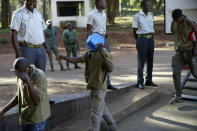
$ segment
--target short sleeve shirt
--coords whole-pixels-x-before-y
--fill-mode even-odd
[[[15,30],[18,32],[17,37],[18,41],[21,42],[25,42],[30,43],[34,45],[36,45],[44,43],[45,39],[44,38],[44,34],[43,32],[46,28],[46,26],[43,18],[41,13],[36,9],[34,9],[33,13],[30,11],[24,6],[13,12],[12,17],[11,25],[10,28],[11,30]]]
[[[154,33],[154,24],[153,17],[152,13],[149,12],[146,16],[143,11],[141,11],[139,12],[135,15],[133,19],[133,23],[132,27],[134,28],[138,28],[137,29],[136,33],[139,34],[143,34]]]
[[[102,34],[106,34],[106,26],[107,22],[106,24],[107,20],[106,13],[105,14],[104,9],[102,12],[98,12],[100,11],[96,8],[94,9],[89,13],[88,18],[87,24],[93,25],[92,26],[92,30],[93,34],[95,32]]]
[[[108,73],[106,71],[105,67],[103,65],[103,60],[100,55],[98,51],[96,52],[91,51],[87,51],[82,57],[82,63],[85,63],[85,77],[87,84],[88,82],[87,89],[94,90],[92,89],[99,90],[106,90],[107,88],[106,77]],[[113,64],[112,60],[113,62],[112,56],[109,51],[105,50],[104,52],[107,59],[109,61]],[[104,81],[103,79],[104,77]]]
[[[50,108],[47,91],[47,80],[45,74],[42,70],[35,68],[37,67],[32,66],[33,69],[30,75],[30,77],[33,83],[34,88],[39,92],[40,97],[40,101],[38,105],[34,105],[33,101],[32,101],[29,93],[27,84],[20,79],[18,81],[17,85],[18,89],[17,94],[19,106],[19,124],[22,125],[31,124],[35,124],[40,123],[45,121],[49,118],[51,114],[50,112]]]

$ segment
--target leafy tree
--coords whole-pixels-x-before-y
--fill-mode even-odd
[[[118,11],[119,4],[119,0],[106,0],[107,4],[107,17],[109,24],[114,24],[115,18]]]
[[[152,4],[151,9],[153,13],[153,14],[157,14],[162,5],[163,1],[164,0],[151,0],[151,6]]]

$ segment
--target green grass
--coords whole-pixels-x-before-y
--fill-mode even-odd
[[[0,28],[0,34],[9,34],[10,33],[10,29],[8,28],[4,29]]]
[[[117,24],[121,26],[125,26],[130,27],[133,22],[133,16],[129,17],[116,17],[115,22]],[[164,22],[164,15],[160,15],[158,16],[154,16],[154,22],[156,23],[160,23]]]

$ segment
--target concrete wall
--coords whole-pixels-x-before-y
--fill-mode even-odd
[[[196,23],[197,21],[197,0],[165,0],[165,33],[171,33],[170,28],[172,19],[171,14],[173,10],[177,8],[182,9],[183,13],[184,14],[190,19],[195,21]]]
[[[54,99],[56,103],[52,104],[51,105],[51,116],[48,120],[47,123],[46,130],[49,131],[60,124],[73,118],[91,109],[91,101],[89,92],[83,92],[85,93],[80,93],[71,95],[67,95],[63,97]],[[19,109],[15,108],[14,109],[8,112],[3,118],[4,119],[0,119],[0,131],[20,131],[20,128],[18,122],[18,110]],[[110,102],[116,97],[119,95],[124,94],[124,93],[129,91],[130,89],[130,85],[126,85],[126,86],[119,87],[122,88],[116,91],[108,91],[106,98],[106,101]]]
[[[53,24],[54,26],[58,26],[59,27],[60,25],[60,21],[76,21],[77,27],[86,27],[87,23],[87,16],[89,12],[90,7],[89,6],[89,0],[51,0],[51,11]],[[76,16],[62,17],[58,17],[57,14],[57,4],[55,3],[60,2],[74,2],[77,1],[84,1],[84,16]]]

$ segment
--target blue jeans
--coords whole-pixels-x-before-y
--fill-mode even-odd
[[[43,122],[38,124],[35,124],[23,125],[21,126],[22,130],[23,131],[44,131],[45,129],[46,121]]]
[[[44,71],[45,73],[46,63],[46,55],[44,47],[42,46],[39,48],[33,48],[26,46],[20,45],[20,50],[22,54],[22,56],[26,58],[27,59],[29,63],[34,65],[38,68]]]

